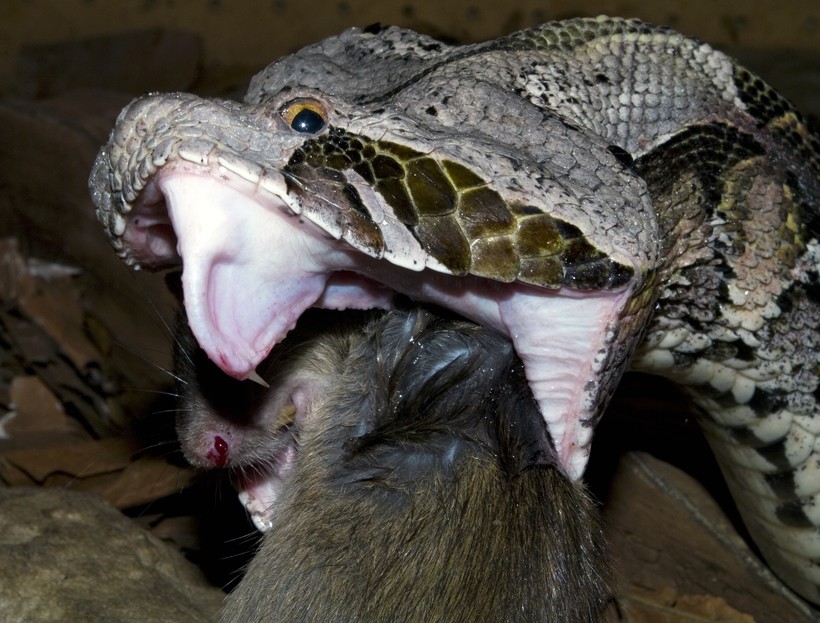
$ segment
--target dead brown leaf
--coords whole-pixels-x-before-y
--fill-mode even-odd
[[[680,595],[673,587],[663,587],[655,590],[633,587],[628,593],[619,599],[623,623],[755,623],[755,617],[732,608],[723,597],[711,595]]]

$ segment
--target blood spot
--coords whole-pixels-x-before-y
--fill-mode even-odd
[[[228,459],[229,443],[219,435],[215,435],[213,443],[213,448],[208,453],[208,458],[216,467],[220,468],[224,467]]]

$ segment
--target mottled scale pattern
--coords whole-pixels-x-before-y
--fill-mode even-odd
[[[519,282],[546,288],[568,287],[582,289],[616,288],[627,283],[632,276],[631,269],[615,262],[589,242],[576,226],[551,216],[533,205],[509,204],[481,177],[462,164],[424,154],[404,146],[386,141],[375,141],[332,127],[325,135],[305,142],[292,156],[285,168],[293,192],[315,192],[318,179],[338,188],[325,194],[344,193],[353,210],[340,211],[340,215],[356,220],[354,226],[365,232],[372,254],[382,255],[384,251],[378,223],[368,220],[368,213],[353,185],[339,173],[353,171],[389,205],[398,219],[410,229],[428,253],[442,263],[453,275],[471,274],[504,282]]]
[[[772,165],[768,136],[744,132],[727,123],[715,123],[686,130],[635,163],[657,195],[665,199],[657,207],[670,215],[667,256],[671,261],[688,254],[686,239],[695,234],[707,240],[709,245],[684,262],[671,262],[648,336],[634,365],[639,368],[662,373],[688,387],[704,414],[703,424],[748,528],[771,565],[786,576],[786,569],[800,569],[800,579],[791,585],[816,602],[820,555],[817,506],[820,490],[818,475],[820,419],[817,400],[820,390],[820,318],[816,230],[810,226],[816,215],[816,197],[810,200],[797,177]],[[785,113],[793,121],[798,119],[792,111]],[[663,172],[676,170],[675,179]],[[781,128],[780,120],[769,120]]]
[[[630,20],[603,17],[555,22],[484,43],[454,47],[399,28],[352,29],[279,60],[255,77],[242,104],[183,95],[145,97],[126,109],[98,161],[90,182],[99,217],[117,249],[129,263],[162,262],[140,247],[131,210],[157,170],[176,160],[220,167],[269,193],[286,198],[289,211],[373,258],[491,283],[575,299],[631,293],[613,322],[605,327],[589,368],[594,377],[580,380],[585,427],[594,425],[627,365],[674,379],[688,389],[747,526],[771,567],[799,594],[820,605],[820,291],[820,141],[792,104],[726,55],[675,31]],[[313,100],[327,112],[327,126],[313,136],[282,128],[280,110],[296,97]],[[153,232],[150,213],[139,216]],[[159,217],[154,230],[168,226]]]

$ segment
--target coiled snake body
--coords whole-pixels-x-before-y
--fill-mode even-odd
[[[280,60],[255,77],[243,103],[178,94],[143,97],[124,110],[90,177],[91,193],[110,238],[127,263],[155,268],[184,262],[183,283],[188,320],[202,348],[226,373],[245,379],[307,307],[387,307],[395,292],[443,305],[511,337],[566,471],[575,478],[583,473],[594,425],[627,366],[662,374],[688,387],[703,413],[702,422],[747,525],[771,567],[802,596],[820,604],[820,476],[818,220],[820,189],[818,141],[799,114],[762,81],[707,45],[638,21],[600,18],[551,23],[479,45],[450,46],[396,27],[348,31]]]

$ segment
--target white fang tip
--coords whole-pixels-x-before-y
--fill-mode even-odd
[[[260,376],[255,369],[246,376],[246,380],[252,381],[266,388],[270,387],[268,383]]]

